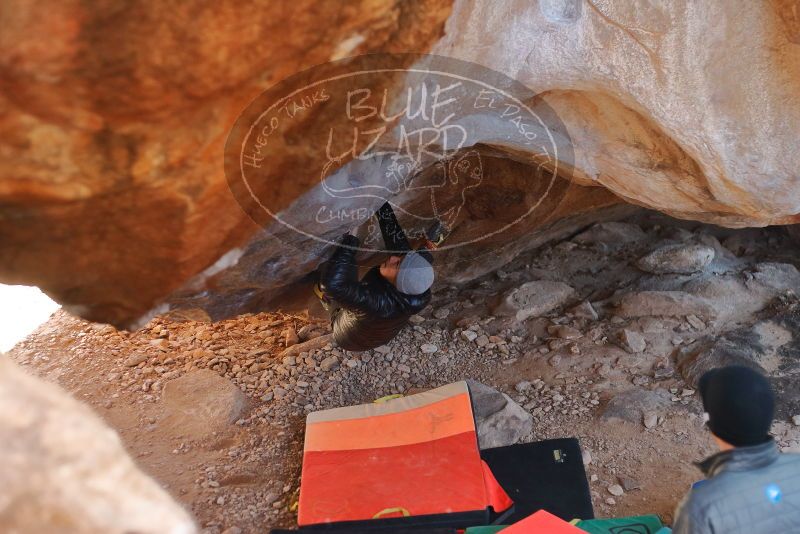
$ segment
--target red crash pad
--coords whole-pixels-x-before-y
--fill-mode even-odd
[[[298,516],[299,526],[336,522],[407,516],[419,516],[484,510],[491,506],[496,512],[509,508],[512,503],[480,458],[470,396],[465,382],[459,382],[419,394],[380,403],[328,410],[309,414],[307,421]]]
[[[543,510],[541,510],[502,530],[502,534],[585,534],[585,532],[565,521]]]

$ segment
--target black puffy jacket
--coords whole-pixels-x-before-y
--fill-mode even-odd
[[[431,300],[430,290],[418,295],[410,295],[401,292],[380,274],[379,267],[373,267],[359,282],[358,269],[355,257],[359,241],[355,236],[346,235],[324,269],[320,281],[322,291],[334,300],[339,309],[332,312],[333,338],[340,347],[350,351],[362,351],[371,349],[387,343],[407,324],[409,317],[425,308]],[[401,242],[387,243],[392,250],[405,245]],[[432,262],[431,253],[422,250],[422,255]],[[399,236],[405,241],[403,233],[394,233]]]

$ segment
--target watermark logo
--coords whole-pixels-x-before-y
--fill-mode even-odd
[[[409,54],[372,54],[320,65],[292,76],[262,93],[240,116],[230,134],[225,149],[225,170],[233,195],[252,219],[279,235],[293,235],[290,241],[301,245],[309,240],[336,245],[345,230],[358,236],[364,249],[392,252],[383,241],[375,212],[385,203],[390,203],[409,239],[422,238],[434,226],[446,228],[449,233],[438,253],[488,240],[501,243],[507,233],[521,232],[547,218],[567,189],[573,161],[572,147],[564,125],[545,101],[509,77],[479,65],[440,56]]]

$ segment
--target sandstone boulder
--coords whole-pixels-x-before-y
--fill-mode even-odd
[[[619,420],[641,425],[646,415],[662,413],[671,406],[671,395],[667,390],[657,389],[652,391],[641,388],[635,388],[615,395],[604,408],[601,418],[607,420]]]
[[[477,429],[479,445],[481,449],[513,445],[529,435],[533,429],[533,417],[507,395],[481,383],[470,380],[468,382]]]
[[[688,384],[696,387],[702,374],[711,369],[731,365],[744,365],[765,373],[776,392],[778,416],[788,418],[800,410],[800,391],[797,386],[800,375],[796,362],[800,347],[800,303],[793,297],[788,299],[779,299],[775,305],[762,312],[763,318],[752,323],[730,330],[719,336],[705,337],[679,351],[676,356],[677,368]]]
[[[236,421],[246,406],[246,397],[233,382],[210,370],[202,369],[190,372],[165,384],[163,392],[164,417],[160,424],[169,429],[171,433],[191,439],[201,439],[225,428]]]
[[[523,321],[531,317],[538,317],[566,304],[575,297],[575,290],[564,282],[546,281],[541,280],[526,283],[506,293],[502,298],[498,305],[494,307],[493,314],[513,317],[518,321]]]
[[[627,329],[623,329],[619,334],[619,340],[623,349],[630,353],[640,353],[644,352],[647,346],[646,342],[641,333]]]
[[[428,51],[442,33],[451,0],[426,0],[414,3],[368,0],[323,6],[309,0],[280,3],[258,0],[229,5],[190,0],[179,6],[149,6],[132,2],[84,5],[68,1],[52,9],[38,2],[14,1],[6,5],[0,45],[0,155],[0,282],[36,284],[71,312],[88,319],[135,327],[156,311],[165,312],[164,298],[188,283],[199,294],[208,276],[236,266],[247,244],[260,230],[233,199],[224,174],[223,150],[229,130],[250,101],[278,81],[314,65],[368,52],[402,50]],[[285,172],[286,183],[274,189],[284,207],[308,189],[296,167]],[[237,301],[227,300],[228,315],[243,312],[251,285],[239,276]],[[286,242],[256,240],[280,250],[295,270],[300,263],[298,250],[287,255]],[[46,49],[37,45],[42,34],[49,38]],[[293,280],[304,273],[294,270]]]
[[[682,285],[682,289],[696,298],[711,304],[716,312],[718,322],[734,322],[744,320],[763,309],[774,299],[788,292],[800,293],[800,273],[794,265],[783,263],[761,263],[740,273],[731,273],[720,276],[702,276],[691,280]]]
[[[669,245],[656,249],[643,257],[635,264],[640,270],[656,274],[690,274],[701,271],[712,262],[715,256],[714,248],[702,245],[682,245]]]
[[[546,112],[539,115],[551,135],[553,150],[509,145],[498,132],[500,123],[479,112],[461,118],[472,139],[452,161],[426,161],[420,170],[423,181],[439,179],[444,170],[468,171],[483,168],[486,180],[447,199],[462,201],[453,237],[464,242],[493,233],[534,205],[541,213],[491,243],[442,252],[440,279],[468,280],[496,268],[557,231],[594,222],[597,212],[624,201],[680,217],[731,226],[757,226],[800,223],[800,152],[795,149],[800,118],[800,34],[796,4],[786,1],[750,3],[745,17],[740,4],[726,0],[587,4],[575,0],[509,1],[500,5],[472,0],[357,1],[345,8],[302,0],[283,4],[254,0],[230,6],[190,0],[183,7],[65,2],[54,8],[42,0],[9,2],[0,43],[5,53],[0,61],[0,281],[38,285],[73,313],[95,320],[133,327],[169,306],[203,308],[213,320],[259,307],[315,269],[331,249],[327,241],[356,226],[352,213],[372,213],[383,199],[347,200],[324,212],[331,223],[320,241],[277,224],[255,225],[232,197],[223,172],[225,139],[241,111],[262,92],[307,67],[368,52],[407,50],[463,60],[513,77]],[[386,188],[402,206],[412,208],[431,195],[396,191],[385,158],[367,158],[358,150],[323,167],[312,150],[324,146],[332,120],[320,110],[272,138],[265,204],[284,221],[313,221],[324,189],[319,177],[331,178],[337,192],[366,185]],[[550,155],[567,171],[549,188],[537,188],[522,178],[540,170],[543,156]],[[389,90],[388,101],[404,92],[397,78],[384,76],[371,88]],[[614,244],[614,234],[579,239]]]
[[[589,229],[579,234],[573,238],[574,242],[587,245],[599,243],[614,247],[639,241],[646,238],[645,232],[637,225],[631,223],[613,222],[601,223],[594,225]]]
[[[0,531],[11,533],[55,532],[77,534],[120,534],[132,532],[150,533],[189,534],[196,532],[192,519],[154,480],[142,473],[126,452],[117,434],[86,406],[73,399],[57,387],[29,375],[5,357],[0,356],[0,451],[3,459],[0,474]]]
[[[614,312],[617,316],[629,318],[653,316],[663,316],[680,317],[692,314],[705,318],[717,318],[717,311],[711,303],[703,298],[681,291],[641,291],[624,294],[618,301],[618,305]]]
[[[759,283],[769,288],[780,292],[790,290],[796,292],[800,287],[800,272],[794,265],[787,263],[778,263],[768,262],[757,264],[752,274],[754,280]]]

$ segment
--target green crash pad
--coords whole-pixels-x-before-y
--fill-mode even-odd
[[[591,534],[656,534],[661,530],[663,526],[657,515],[645,515],[623,518],[598,519],[579,521],[575,526]],[[466,530],[465,534],[495,534],[502,531],[507,526],[487,526],[471,527]]]
[[[597,519],[580,521],[575,525],[580,529],[593,534],[656,534],[663,526],[658,516],[654,515],[646,515],[623,518]]]

